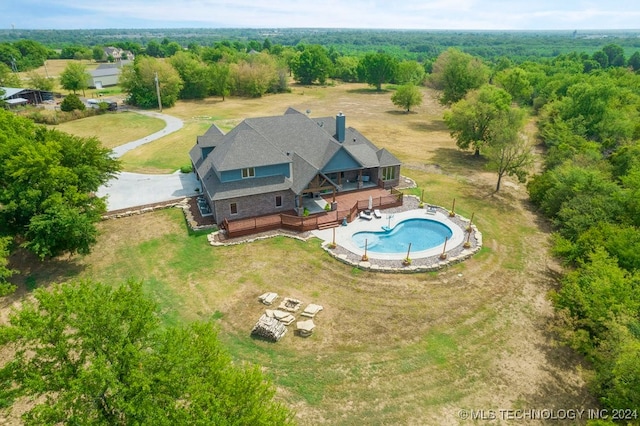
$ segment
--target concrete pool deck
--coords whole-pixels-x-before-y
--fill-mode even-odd
[[[222,231],[213,232],[207,237],[211,246],[224,246],[247,243],[280,235],[305,241],[311,238],[323,239],[322,247],[326,252],[340,262],[365,270],[393,273],[414,273],[438,270],[469,258],[482,248],[482,235],[472,223],[471,232],[466,231],[470,221],[459,215],[450,218],[448,210],[442,207],[436,207],[434,212],[428,214],[428,208],[420,209],[418,197],[405,194],[403,205],[381,211],[382,217],[369,220],[359,218],[344,226],[301,233],[280,230],[229,240],[219,240],[218,236]],[[443,244],[427,250],[410,252],[411,264],[407,265],[403,263],[407,253],[388,254],[367,252],[368,260],[362,261],[364,250],[358,247],[352,242],[351,237],[354,233],[362,231],[380,231],[382,226],[388,226],[391,213],[391,226],[403,220],[414,218],[422,218],[440,221],[450,227],[453,232],[452,238],[447,241],[446,257],[442,260]],[[336,234],[336,247],[331,249],[334,229]],[[464,246],[468,241],[468,247]]]
[[[431,212],[425,208],[418,208],[418,201],[405,197],[405,204],[400,211],[393,209],[381,211],[383,218],[374,218],[370,220],[359,218],[345,226],[329,229],[312,231],[313,235],[323,240],[322,246],[330,255],[344,263],[363,269],[388,272],[420,272],[438,270],[448,265],[462,261],[476,253],[482,247],[482,235],[472,223],[470,234],[466,230],[469,225],[469,220],[458,215],[450,218],[448,210],[438,206]],[[442,223],[449,227],[453,233],[452,237],[446,242],[445,259],[441,258],[444,248],[444,243],[430,249],[419,251],[411,251],[409,255],[411,263],[407,266],[402,262],[407,256],[407,252],[399,253],[379,253],[367,251],[368,259],[363,261],[364,249],[357,246],[352,239],[353,234],[364,231],[381,231],[383,226],[388,226],[392,228],[401,221],[415,218],[428,219]],[[336,248],[329,247],[333,241],[334,229]],[[464,246],[468,241],[468,247]]]

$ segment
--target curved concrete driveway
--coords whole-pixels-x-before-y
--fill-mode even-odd
[[[195,177],[195,173],[183,174],[178,171],[172,174],[145,174],[122,172],[103,186],[98,189],[97,195],[101,197],[106,196],[107,207],[108,211],[133,208],[138,206],[173,200],[196,195],[196,188],[201,189],[200,184]],[[115,147],[113,156],[117,158],[138,147],[180,130],[183,126],[183,120],[164,114],[149,111],[131,110],[133,112],[161,119],[166,122],[166,127],[159,131],[143,138]]]

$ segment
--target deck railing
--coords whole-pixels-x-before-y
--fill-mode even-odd
[[[229,221],[225,219],[222,226],[226,229],[228,238],[234,238],[277,229],[286,229],[298,232],[303,232],[318,229],[318,226],[333,223],[340,223],[345,217],[349,223],[355,219],[360,211],[369,209],[369,198],[357,201],[349,210],[335,210],[311,215],[306,217],[283,213]],[[393,188],[392,187],[390,195],[375,197],[371,198],[371,209],[379,209],[397,207],[403,204],[403,193]]]

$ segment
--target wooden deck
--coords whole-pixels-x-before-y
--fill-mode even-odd
[[[368,204],[369,197],[371,197],[375,204],[380,205],[379,199],[389,197],[390,191],[377,187],[373,188],[355,191],[341,192],[336,194],[335,199],[338,204],[337,210],[340,211],[350,210],[356,203],[362,204],[363,200]],[[333,197],[330,195],[324,195],[323,198],[329,203],[333,202]],[[378,203],[374,202],[378,199]]]
[[[294,214],[276,214],[231,221],[225,220],[223,225],[227,232],[229,238],[233,238],[281,228],[301,232],[328,226],[342,222],[345,218],[350,222],[356,217],[359,211],[368,209],[370,197],[373,210],[402,205],[402,194],[397,191],[391,191],[380,188],[372,188],[357,191],[343,192],[335,195],[336,209],[331,211],[314,214],[306,217],[301,217]],[[334,198],[331,194],[323,197],[328,203],[332,203]]]

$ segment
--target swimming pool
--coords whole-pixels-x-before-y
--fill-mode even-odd
[[[367,250],[376,253],[402,253],[407,251],[409,243],[411,243],[411,251],[417,251],[428,250],[444,243],[445,238],[450,238],[453,234],[452,230],[446,225],[440,222],[428,219],[416,218],[401,221],[397,224],[389,231],[368,231],[358,232],[352,235],[352,240],[357,247],[364,249],[366,240]]]

